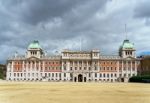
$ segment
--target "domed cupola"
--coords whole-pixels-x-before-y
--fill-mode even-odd
[[[122,47],[124,49],[134,49],[134,44],[132,43],[128,40],[124,40]]]
[[[27,52],[27,56],[28,58],[33,57],[41,58],[43,54],[43,51],[39,43],[39,41],[34,40],[34,41],[30,43],[27,49],[28,49]]]
[[[124,40],[122,45],[120,46],[119,51],[119,55],[123,57],[123,58],[130,57],[135,57],[133,58],[137,57],[135,55],[135,48],[133,43],[132,43],[127,39],[125,40]]]
[[[39,41],[34,40],[34,41],[29,44],[28,49],[41,49],[41,45],[40,47]]]

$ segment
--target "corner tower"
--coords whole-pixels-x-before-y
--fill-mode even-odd
[[[122,45],[120,46],[119,50],[119,54],[122,58],[133,57],[131,58],[136,58],[136,56],[135,51],[136,51],[133,43],[132,43],[127,39],[125,40],[124,40]]]

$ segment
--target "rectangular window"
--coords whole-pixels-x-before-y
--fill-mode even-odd
[[[113,77],[113,74],[111,74],[111,77]]]
[[[107,70],[109,70],[109,67],[107,67]]]
[[[91,70],[91,67],[89,67],[89,70]]]
[[[105,70],[105,67],[103,67],[103,70]]]
[[[64,66],[64,70],[66,70],[66,66]]]
[[[70,67],[70,70],[72,70],[72,67]]]
[[[57,74],[56,72],[56,76],[57,78]]]
[[[109,78],[109,74],[107,74],[108,79]]]
[[[126,74],[124,74],[124,77],[126,77]]]
[[[128,74],[128,77],[130,77],[130,74]]]
[[[121,67],[119,67],[120,72],[121,71]]]
[[[103,77],[105,77],[105,73],[104,72]]]
[[[124,69],[125,70],[126,70],[125,66]]]
[[[47,67],[45,67],[45,70],[47,70]]]
[[[89,72],[89,78],[91,76]]]
[[[77,70],[77,67],[75,67],[75,70]]]
[[[95,73],[95,77],[97,77],[97,73]]]
[[[120,77],[123,75],[119,74]]]
[[[97,67],[95,65],[95,70],[97,70]]]
[[[113,70],[113,67],[111,67],[111,70]]]
[[[99,76],[101,77],[101,72]]]

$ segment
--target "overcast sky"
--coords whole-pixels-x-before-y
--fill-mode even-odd
[[[109,55],[117,54],[119,46],[120,46],[125,38],[125,24],[127,24],[127,36],[130,41],[134,43],[138,54],[139,52],[150,50],[150,0],[0,0],[0,63],[5,63],[8,57],[12,56],[17,50],[19,54],[24,54],[30,42],[34,40],[38,40],[43,48],[45,50],[49,53],[53,53],[56,51],[60,51],[63,49],[79,50],[80,46],[80,37],[82,40],[82,50],[99,49],[102,54],[111,54]]]

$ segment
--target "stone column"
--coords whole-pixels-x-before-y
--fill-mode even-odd
[[[14,61],[12,61],[11,70],[12,73],[14,70]]]
[[[13,73],[14,69],[14,61],[12,61],[11,70],[11,74],[10,72],[11,78],[11,80],[14,80],[14,71]]]
[[[41,77],[41,70],[40,66],[40,62],[39,60],[38,67],[38,79],[42,78]]]
[[[29,70],[29,63],[30,62],[26,61],[26,72],[30,71]]]
[[[87,72],[87,81],[89,81],[89,68],[88,61],[86,62]]]
[[[42,68],[43,68],[42,72],[42,76],[45,76],[44,72],[45,74],[45,62],[43,60],[43,64]]]
[[[62,65],[61,68],[62,66],[61,70],[62,68],[61,76],[61,80],[64,81],[64,61],[62,61]]]
[[[124,75],[124,61],[122,59],[122,71],[121,72],[122,76],[121,77],[125,76]]]
[[[126,77],[128,77],[128,61],[126,61]]]
[[[25,77],[24,72],[25,74],[25,65],[24,67],[25,64],[23,59],[22,68],[22,79],[26,78]]]
[[[132,78],[133,73],[132,72],[133,66],[132,68],[133,65],[132,64],[133,62],[131,60],[131,69],[130,67],[131,71],[130,69],[131,73],[130,74]]]
[[[11,76],[10,72],[11,74],[10,70],[11,72],[11,67],[9,66],[11,66],[9,62],[7,65],[7,71],[5,72],[7,72],[6,76],[6,80],[10,80],[9,79]]]
[[[117,62],[117,68],[116,69],[117,69],[117,77],[115,77],[117,79],[119,78],[120,71],[119,71],[119,61],[116,61]],[[113,76],[114,77],[114,76]],[[114,79],[114,78],[113,79]]]
[[[137,74],[137,61],[135,61],[135,72],[134,70],[135,73],[135,77]]]
[[[37,70],[36,65],[36,61],[34,61],[34,80],[36,80],[37,76]]]
[[[28,65],[28,61],[26,61],[26,81],[28,78],[28,69],[29,71]]]
[[[67,81],[71,80],[70,79],[70,72],[69,74],[70,66],[70,62],[68,61],[67,60],[66,71],[67,69],[66,76]]]
[[[32,72],[33,74],[32,70],[33,72],[32,67],[32,61],[30,61],[30,80],[32,80]]]
[[[79,61],[77,61],[77,72],[79,69]]]
[[[35,63],[34,66],[36,73],[37,71],[36,64],[36,60],[34,63]]]
[[[78,83],[78,75],[80,74],[77,74],[76,80]]]
[[[81,62],[81,70],[84,70],[83,59]]]

